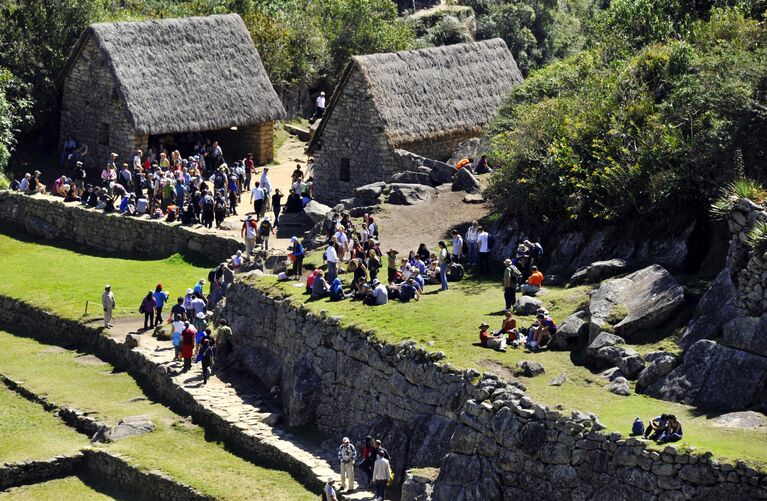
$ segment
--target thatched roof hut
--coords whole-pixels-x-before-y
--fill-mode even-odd
[[[74,111],[76,95],[87,95],[97,83],[80,74],[88,65],[93,69],[93,60],[104,69],[111,83],[112,98],[116,99],[133,134],[142,136],[223,130],[235,127],[254,126],[270,122],[286,115],[283,106],[270,81],[244,22],[237,14],[130,22],[92,24],[83,32],[61,73],[64,86],[62,115]],[[63,116],[62,125],[74,125]],[[66,127],[61,127],[64,134],[72,133]]]
[[[331,99],[322,121],[309,145],[310,151],[316,153],[320,179],[326,178],[325,169],[335,170],[340,160],[348,158],[353,163],[354,152],[338,152],[348,135],[354,137],[356,143],[367,142],[370,149],[383,142],[389,150],[400,148],[433,158],[447,159],[460,141],[480,134],[483,128],[494,116],[503,99],[513,87],[522,82],[523,78],[512,55],[503,40],[499,38],[486,41],[391,53],[356,56],[351,59]],[[364,160],[371,169],[389,163],[385,155],[376,154]],[[370,175],[359,174],[360,182],[379,180],[392,172],[384,170]],[[361,138],[362,134],[378,136],[372,140]],[[315,176],[316,185],[329,185]],[[332,184],[344,180],[334,178]]]

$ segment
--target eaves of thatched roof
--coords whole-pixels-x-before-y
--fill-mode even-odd
[[[137,134],[154,134],[205,131],[260,123],[284,117],[285,111],[274,89],[242,19],[235,14],[135,22],[105,23],[93,24],[84,31],[61,72],[60,80],[66,76],[88,40],[92,39],[102,53],[116,84],[117,89]]]
[[[390,144],[395,147],[408,143],[434,139],[451,134],[456,131],[479,133],[494,116],[503,99],[513,87],[521,83],[523,78],[510,51],[501,38],[490,40],[393,53],[376,54],[353,57],[346,69],[345,76],[352,71],[359,71],[363,74],[382,122],[383,129]],[[325,115],[332,115],[334,104],[340,98],[346,78],[342,78]],[[325,124],[321,124],[310,145],[310,149],[320,141]]]

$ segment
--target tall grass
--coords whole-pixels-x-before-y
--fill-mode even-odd
[[[745,198],[759,204],[764,203],[767,198],[767,189],[758,181],[746,177],[733,180],[720,190],[720,195],[711,205],[710,212],[715,219],[726,219],[729,215],[738,200]]]

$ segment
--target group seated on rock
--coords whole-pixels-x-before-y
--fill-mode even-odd
[[[547,310],[542,308],[537,311],[536,319],[529,328],[517,327],[517,322],[510,311],[506,312],[500,329],[492,333],[488,332],[489,325],[485,323],[480,324],[480,344],[485,347],[493,348],[499,351],[506,351],[507,345],[516,348],[524,345],[529,351],[538,351],[549,343],[557,329],[555,322],[551,318]]]
[[[675,415],[671,414],[662,414],[654,418],[648,423],[644,431],[643,435],[645,439],[653,440],[660,444],[678,441],[682,439],[683,435],[682,425]]]

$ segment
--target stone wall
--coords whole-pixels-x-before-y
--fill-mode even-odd
[[[269,121],[259,124],[240,126],[235,130],[229,128],[220,130],[208,131],[202,133],[207,137],[220,143],[226,161],[231,165],[236,161],[241,160],[249,153],[253,153],[255,165],[264,165],[274,160],[274,121]]]
[[[61,149],[67,137],[71,135],[79,142],[88,146],[88,153],[84,159],[85,167],[100,170],[109,161],[111,152],[119,153],[118,162],[128,164],[136,148],[146,143],[148,138],[144,136],[136,137],[128,118],[127,109],[121,99],[105,58],[91,38],[85,44],[79,57],[64,80],[62,101],[59,145]]]
[[[43,482],[49,480],[73,475],[82,469],[84,458],[82,452],[68,456],[57,456],[48,460],[28,460],[23,462],[13,463],[5,463],[0,466],[0,491],[16,486],[26,484]]]
[[[292,425],[316,423],[322,431],[359,438],[374,430],[393,454],[399,481],[408,467],[442,466],[431,498],[438,500],[548,499],[645,499],[650,500],[713,499],[714,495],[767,500],[767,477],[740,463],[735,465],[719,464],[708,455],[683,453],[672,446],[660,452],[647,449],[641,441],[603,432],[596,416],[578,412],[566,413],[534,403],[518,384],[509,383],[487,374],[475,384],[479,374],[472,370],[458,371],[441,362],[443,354],[426,352],[408,343],[393,346],[377,341],[372,333],[344,325],[338,318],[312,312],[286,298],[275,298],[242,281],[231,288],[222,312],[234,329],[233,345],[241,368],[270,386],[280,387],[286,420]]]
[[[101,211],[85,208],[77,203],[65,203],[59,198],[40,195],[30,196],[3,190],[0,194],[0,223],[15,229],[20,229],[33,236],[50,240],[67,241],[105,252],[154,257],[165,257],[174,253],[190,251],[216,263],[229,258],[239,249],[244,249],[244,245],[237,239],[221,235],[197,232],[177,224],[170,225],[161,221],[124,216],[119,214],[106,214]]]

